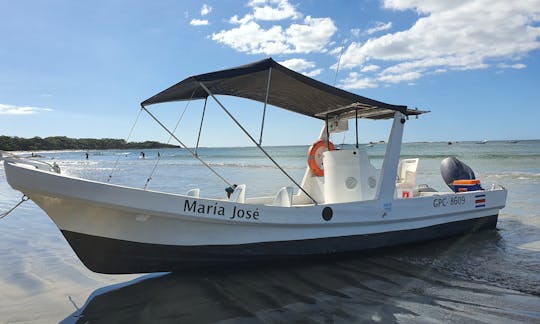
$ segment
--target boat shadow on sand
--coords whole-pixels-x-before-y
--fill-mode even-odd
[[[395,248],[387,248],[368,252],[295,261],[262,264],[187,270],[183,272],[145,275],[130,282],[100,288],[91,295],[84,306],[66,318],[62,323],[119,323],[155,322],[210,323],[218,321],[231,322],[361,322],[365,321],[390,322],[415,322],[433,319],[456,323],[467,323],[480,320],[489,322],[512,321],[532,322],[540,319],[539,297],[479,281],[449,274],[460,272],[459,267],[476,268],[471,271],[482,271],[486,260],[496,259],[504,247],[504,241],[496,230],[456,238]],[[476,262],[466,262],[470,257]]]

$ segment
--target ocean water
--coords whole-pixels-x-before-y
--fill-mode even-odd
[[[83,266],[51,220],[31,200],[24,203],[0,222],[0,323],[21,322],[78,322],[82,323],[151,322],[192,323],[231,322],[339,322],[462,323],[479,322],[483,323],[540,322],[540,141],[490,142],[483,144],[471,142],[448,143],[405,143],[402,150],[402,157],[420,157],[417,183],[425,183],[439,190],[447,189],[440,175],[440,161],[448,156],[455,156],[471,166],[486,188],[495,182],[509,189],[507,207],[501,211],[497,229],[449,239],[341,256],[258,265],[200,269],[174,273],[126,275],[105,275],[93,273]],[[88,160],[83,151],[37,152],[43,160],[57,163],[65,174],[104,181],[112,174],[110,182],[149,189],[181,193],[193,188],[201,188],[201,196],[224,197],[226,184],[181,149],[144,150],[145,158],[140,158],[140,150],[89,151]],[[292,184],[257,148],[199,148],[198,155],[230,183],[247,183],[247,196],[274,195],[280,187]],[[299,183],[304,173],[307,147],[268,147],[269,152]],[[0,214],[15,205],[23,195],[7,186],[2,165],[0,171]],[[375,166],[381,166],[385,144],[365,148]]]

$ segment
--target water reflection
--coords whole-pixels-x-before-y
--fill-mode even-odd
[[[194,269],[176,273],[146,275],[132,282],[103,288],[94,292],[83,308],[66,318],[65,322],[95,323],[140,322],[202,323],[225,322],[351,322],[373,321],[378,322],[413,322],[438,320],[444,322],[463,323],[472,321],[497,322],[509,320],[532,322],[540,320],[540,298],[473,280],[458,279],[452,274],[459,274],[465,266],[472,271],[499,273],[497,269],[489,269],[485,260],[496,259],[504,248],[504,242],[497,231],[487,231],[480,233],[451,239],[365,253],[249,266],[220,267],[209,269]],[[445,269],[453,273],[440,272]]]

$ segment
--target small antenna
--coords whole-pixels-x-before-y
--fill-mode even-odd
[[[344,39],[342,42],[341,49],[337,64],[334,81],[333,85],[335,86],[337,82],[337,78],[340,67],[340,64],[341,60],[344,50],[347,39]]]

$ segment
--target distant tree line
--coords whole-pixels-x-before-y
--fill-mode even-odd
[[[135,142],[127,142],[122,139],[118,139],[106,138],[102,139],[82,138],[76,139],[63,136],[56,136],[43,138],[39,137],[27,138],[4,136],[0,136],[0,150],[9,151],[21,151],[44,150],[60,150],[69,149],[92,150],[119,149],[142,149],[165,148],[173,148],[178,146],[161,143],[155,141]]]

